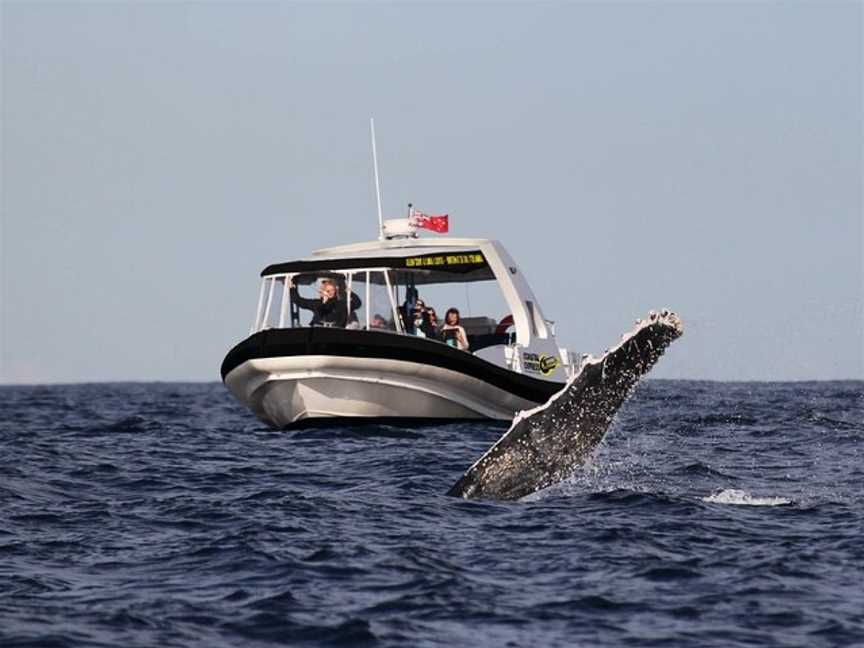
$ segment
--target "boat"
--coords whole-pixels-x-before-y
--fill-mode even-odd
[[[256,313],[248,336],[227,352],[220,371],[227,389],[260,420],[276,428],[304,426],[323,419],[416,421],[480,419],[511,421],[516,413],[545,403],[578,372],[582,357],[558,345],[554,322],[547,319],[523,271],[498,240],[448,237],[447,216],[430,217],[409,207],[409,218],[381,221],[379,239],[318,250],[305,258],[268,265],[261,273]],[[431,308],[429,295],[462,295],[480,285],[498,296],[499,312],[489,312],[480,307],[459,314],[467,346],[428,331],[412,320],[412,313]],[[331,285],[338,317],[323,322],[313,306],[315,289]],[[434,309],[443,312],[450,302],[438,296]],[[422,229],[445,233],[420,237]]]

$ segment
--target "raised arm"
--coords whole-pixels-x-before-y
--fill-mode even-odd
[[[292,301],[302,308],[309,310],[315,310],[318,300],[314,299],[308,299],[301,296],[293,282],[290,283],[290,294]]]

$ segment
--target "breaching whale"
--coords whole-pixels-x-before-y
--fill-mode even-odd
[[[456,497],[516,500],[569,478],[586,460],[603,439],[618,409],[634,390],[641,376],[649,371],[670,344],[683,333],[683,324],[676,314],[667,310],[653,312],[644,320],[638,320],[634,329],[623,336],[621,342],[599,358],[587,357],[580,371],[568,380],[565,386],[543,405],[517,414],[507,432],[478,460],[463,475],[447,494]]]

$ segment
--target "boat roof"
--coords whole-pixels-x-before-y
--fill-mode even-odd
[[[336,271],[370,268],[386,268],[413,272],[423,278],[417,283],[432,283],[456,281],[476,281],[491,280],[495,278],[484,251],[490,250],[493,242],[487,239],[462,238],[454,239],[432,239],[406,238],[404,239],[380,240],[337,246],[314,251],[311,257],[269,265],[261,272],[261,276],[301,273]]]
[[[453,250],[463,250],[467,248],[484,246],[492,242],[488,239],[476,238],[447,238],[406,238],[375,240],[326,248],[314,251],[312,255],[329,257],[352,256],[356,254],[390,252],[395,255],[425,251],[430,249]]]

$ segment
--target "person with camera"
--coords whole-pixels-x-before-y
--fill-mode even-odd
[[[469,350],[469,345],[464,327],[461,324],[461,318],[459,310],[454,307],[450,307],[445,314],[445,322],[441,329],[441,338],[446,344],[465,351]]]
[[[289,281],[291,300],[301,308],[312,311],[313,315],[309,326],[339,327],[345,328],[350,321],[356,321],[355,311],[363,304],[360,299],[354,292],[350,292],[350,307],[348,299],[342,296],[345,291],[337,284],[335,280],[325,276],[320,280],[318,291],[319,297],[315,299],[301,297],[293,281]]]
[[[437,338],[437,327],[432,323],[431,315],[435,310],[431,308],[427,308],[423,300],[418,298],[415,303],[413,311],[413,316],[411,329],[416,336],[433,339]]]

